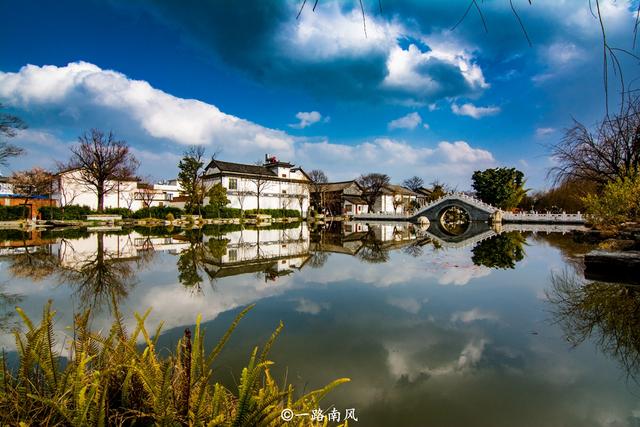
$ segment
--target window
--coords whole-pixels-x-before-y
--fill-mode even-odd
[[[285,174],[281,174],[282,177],[285,178],[288,176]]]
[[[237,179],[235,178],[229,178],[229,189],[236,190],[237,190]]]
[[[230,262],[237,261],[237,250],[233,249],[230,249],[228,252],[228,257]]]
[[[287,192],[284,188],[282,191],[283,194],[286,194]]]

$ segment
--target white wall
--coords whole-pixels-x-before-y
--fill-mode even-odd
[[[80,171],[73,171],[60,175],[59,179],[59,183],[53,195],[59,206],[76,205],[85,205],[95,210],[98,208],[98,198],[94,188],[83,183],[80,178]],[[121,182],[108,181],[105,185],[106,188],[114,188],[104,196],[104,208],[128,208],[134,211],[141,209],[145,206],[139,195],[140,190],[137,187],[137,181],[119,181]],[[177,197],[180,193],[179,185],[155,184],[153,189],[157,193],[150,205],[155,206],[168,205],[170,201],[173,197]]]
[[[260,205],[260,209],[285,209],[301,210],[303,216],[306,216],[309,206],[309,190],[308,186],[301,183],[282,181],[265,181],[261,186]],[[221,183],[227,190],[227,196],[230,201],[229,207],[247,210],[258,209],[258,202],[256,182],[246,178],[227,176],[225,175],[219,178],[207,180],[206,184],[207,188],[211,188],[214,184]],[[307,179],[299,172],[291,174],[293,179]],[[230,180],[236,179],[237,188],[233,190],[230,186]],[[302,208],[297,196],[301,194],[304,197],[302,201]],[[204,204],[208,204],[209,199],[205,198]]]

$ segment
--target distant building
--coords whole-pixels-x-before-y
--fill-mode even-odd
[[[204,180],[206,189],[220,183],[227,191],[227,196],[231,207],[246,210],[259,209],[288,209],[299,210],[303,216],[306,216],[309,206],[310,197],[309,188],[310,180],[302,169],[287,162],[278,161],[275,157],[266,156],[264,165],[252,165],[213,160],[205,169]],[[209,200],[205,198],[205,205]]]
[[[177,180],[163,181],[157,184],[148,184],[134,178],[125,180],[107,181],[105,187],[110,190],[104,195],[104,208],[125,208],[135,211],[147,206],[164,206],[169,204],[173,198],[179,195],[181,189]],[[59,206],[78,205],[85,205],[94,210],[98,208],[98,199],[94,188],[82,181],[80,169],[73,169],[55,174],[53,197]]]
[[[418,194],[415,192],[405,187],[398,185],[388,184],[383,187],[381,193],[377,198],[373,206],[373,212],[392,213],[404,213],[411,210],[411,202],[416,201],[417,203]]]
[[[8,177],[0,176],[0,196],[12,195],[13,193],[13,186],[10,182]]]
[[[313,196],[314,204],[319,207],[324,207],[331,215],[351,215],[368,212],[368,206],[366,201],[361,197],[363,191],[359,184],[354,180],[330,183],[319,186],[319,191],[314,191]]]

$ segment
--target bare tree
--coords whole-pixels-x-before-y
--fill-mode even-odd
[[[407,179],[403,181],[403,186],[404,186],[412,190],[412,191],[416,191],[424,186],[424,180],[421,178],[417,176],[413,176],[413,177]]]
[[[136,196],[142,203],[145,208],[149,209],[151,206],[157,195],[157,193],[153,187],[153,185],[148,183],[139,183],[137,186]]]
[[[255,192],[257,199],[257,209],[256,211],[259,215],[260,209],[260,198],[266,189],[271,185],[272,181],[266,176],[261,175],[257,175],[251,178],[248,178],[248,181],[252,183],[255,187]]]
[[[598,124],[592,132],[586,126],[579,122],[574,120],[574,126],[566,131],[562,140],[550,147],[551,154],[559,164],[549,170],[549,175],[554,177],[556,183],[567,182],[571,180],[582,180],[591,181],[603,185],[610,181],[636,173],[640,170],[640,97],[636,97],[625,104],[623,111],[611,117],[607,117]]]
[[[304,201],[307,197],[307,193],[309,193],[309,184],[305,183],[301,183],[298,185],[299,191],[295,194],[295,198],[297,199],[299,205],[301,217],[303,214],[303,205]]]
[[[308,176],[310,180],[310,190],[313,194],[314,199],[314,203],[323,208],[325,207],[324,192],[324,188],[328,181],[327,175],[323,171],[318,169],[314,169],[309,172]]]
[[[98,196],[98,211],[104,210],[104,196],[113,191],[119,181],[132,178],[137,170],[139,163],[132,154],[126,141],[116,140],[112,132],[107,134],[97,129],[93,129],[79,137],[79,144],[71,148],[72,157],[65,168],[69,170],[78,169],[78,182],[91,190]]]
[[[362,198],[366,201],[370,212],[373,212],[373,207],[377,199],[381,194],[384,187],[389,184],[390,179],[388,175],[379,173],[370,173],[368,174],[362,175],[357,179],[357,183],[363,188]]]
[[[234,194],[237,200],[239,205],[240,205],[241,215],[242,217],[244,214],[244,206],[246,199],[246,197],[253,194],[253,193],[254,192],[243,189],[241,190],[236,190]]]
[[[52,183],[53,179],[52,174],[39,167],[36,167],[30,170],[18,172],[14,172],[11,177],[10,181],[13,186],[15,193],[21,195],[24,199],[24,205],[28,206],[28,201],[34,197],[46,195],[50,196],[52,189]]]
[[[0,113],[0,166],[6,166],[9,158],[18,156],[24,154],[24,149],[21,148],[4,140],[4,138],[12,138],[16,136],[18,131],[27,128],[27,125],[19,117],[5,113]],[[0,109],[4,108],[0,103]]]

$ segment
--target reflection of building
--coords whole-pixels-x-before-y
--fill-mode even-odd
[[[206,168],[204,178],[206,187],[209,188],[220,183],[227,191],[227,195],[231,207],[245,210],[258,209],[287,209],[298,210],[305,216],[309,207],[309,179],[302,169],[286,162],[281,162],[273,157],[266,157],[264,165],[250,165],[213,160]]]
[[[218,239],[223,250],[217,251],[207,262],[213,269],[215,277],[222,277],[248,273],[264,272],[272,277],[287,274],[296,269],[300,269],[309,258],[310,237],[306,223],[302,223],[296,228],[282,230],[276,229],[247,229],[231,232]],[[215,247],[217,237],[212,237],[207,244],[210,248]]]

